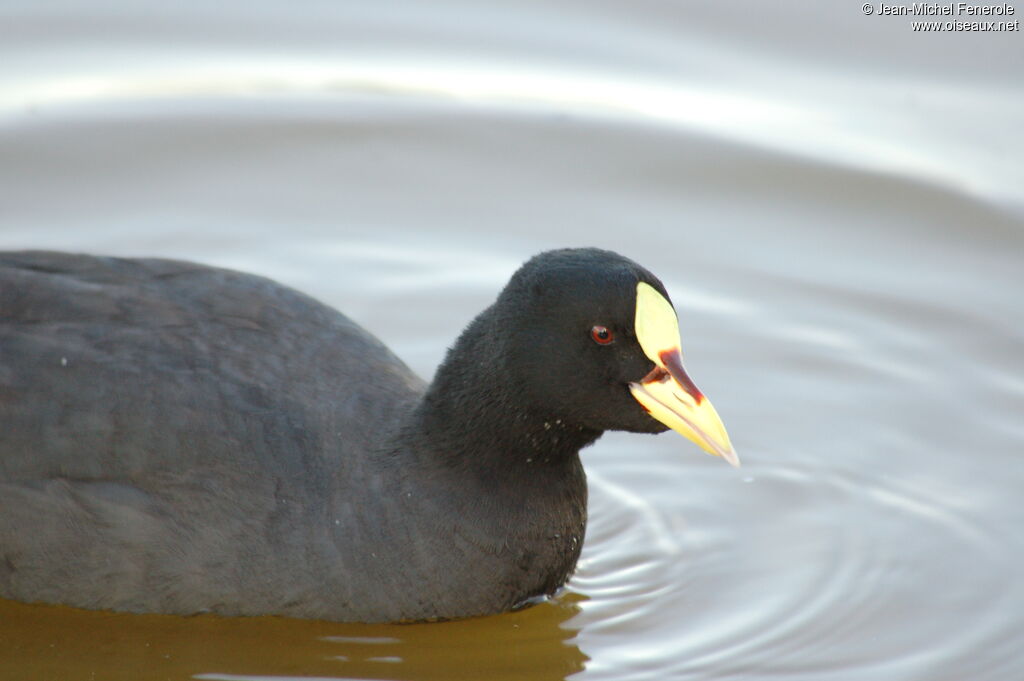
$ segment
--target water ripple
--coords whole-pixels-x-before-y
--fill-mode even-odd
[[[635,678],[649,678],[636,664],[637,638],[644,638],[643,657],[662,674],[670,668],[682,678],[778,674],[819,678],[903,678],[935,669],[935,678],[985,677],[994,662],[977,654],[1008,634],[1001,604],[1011,587],[1006,576],[1013,567],[1002,536],[988,523],[942,504],[924,491],[867,474],[839,469],[824,472],[807,468],[785,467],[756,473],[740,494],[730,495],[731,512],[748,520],[727,524],[709,499],[683,499],[667,506],[647,503],[600,476],[592,476],[592,521],[583,563],[571,586],[591,598],[583,606],[580,648],[596,648],[591,672],[604,670],[617,679],[628,668]],[[700,470],[692,484],[722,488],[721,475]],[[955,633],[942,623],[960,609],[964,627]],[[686,529],[672,516],[677,512],[689,521]],[[936,593],[934,584],[945,584],[945,591]]]
[[[888,128],[880,129],[841,110],[830,110],[813,98],[798,102],[776,96],[691,85],[638,73],[572,68],[556,63],[511,63],[498,59],[446,59],[431,55],[378,56],[367,53],[281,58],[258,53],[227,58],[222,55],[193,53],[189,63],[168,67],[156,55],[149,64],[136,58],[134,71],[122,61],[83,73],[68,72],[45,79],[12,79],[0,83],[0,112],[9,117],[43,106],[133,100],[208,97],[390,96],[409,100],[430,99],[513,110],[570,112],[689,129],[844,166],[896,174],[956,189],[1016,198],[1020,170],[1010,163],[995,164],[989,155],[980,160],[976,150],[967,145],[952,150],[948,145],[906,144]],[[942,104],[974,113],[971,103],[980,93],[966,90],[934,95]],[[1024,111],[1024,100],[1014,92],[986,91],[983,96],[1001,100],[1000,111]],[[921,128],[917,115],[892,127],[928,140],[941,132]],[[860,81],[858,87],[891,97],[892,87],[881,81]],[[820,86],[832,86],[824,77]]]

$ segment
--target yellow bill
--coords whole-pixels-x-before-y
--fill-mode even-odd
[[[732,447],[727,432],[711,402],[702,394],[686,373],[683,367],[678,321],[674,309],[667,299],[648,283],[640,282],[637,286],[635,329],[638,341],[646,356],[656,364],[655,369],[638,382],[630,383],[631,394],[648,412],[651,416],[695,443],[710,454],[722,457],[733,466],[739,466],[739,459]]]

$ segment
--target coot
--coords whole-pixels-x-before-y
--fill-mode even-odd
[[[646,269],[614,252],[569,248],[540,254],[521,266],[495,301],[465,328],[428,386],[379,341],[336,310],[263,277],[183,262],[34,252],[0,253],[0,598],[137,612],[263,614],[366,622],[452,618],[504,611],[557,590],[571,574],[580,552],[586,521],[586,483],[578,452],[609,429],[654,434],[672,427],[707,451],[738,463],[721,421],[682,368],[676,316],[663,284]]]

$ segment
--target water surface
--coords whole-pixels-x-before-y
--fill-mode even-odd
[[[583,454],[591,487],[590,526],[580,566],[563,597],[523,612],[438,625],[363,626],[264,618],[130,616],[0,602],[0,677],[24,679],[519,679],[1008,679],[1023,676],[1024,444],[1024,205],[1022,50],[1019,34],[916,36],[898,18],[864,17],[857,6],[716,9],[656,3],[566,5],[558,11],[533,3],[348,8],[312,3],[301,13],[256,3],[230,11],[183,3],[139,7],[7,4],[0,27],[0,246],[193,259],[272,276],[340,308],[378,335],[426,378],[468,319],[489,303],[519,262],[547,247],[594,245],[627,254],[661,276],[676,301],[690,373],[719,408],[745,466],[735,471],[675,436],[608,435]]]

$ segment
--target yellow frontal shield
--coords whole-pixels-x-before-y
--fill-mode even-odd
[[[695,443],[710,454],[720,456],[734,466],[739,466],[739,460],[731,445],[727,432],[711,402],[702,394],[686,373],[683,366],[678,321],[674,309],[667,299],[648,283],[640,282],[637,286],[635,330],[638,341],[645,354],[656,366],[646,377],[629,385],[633,397],[648,411],[651,416]]]

